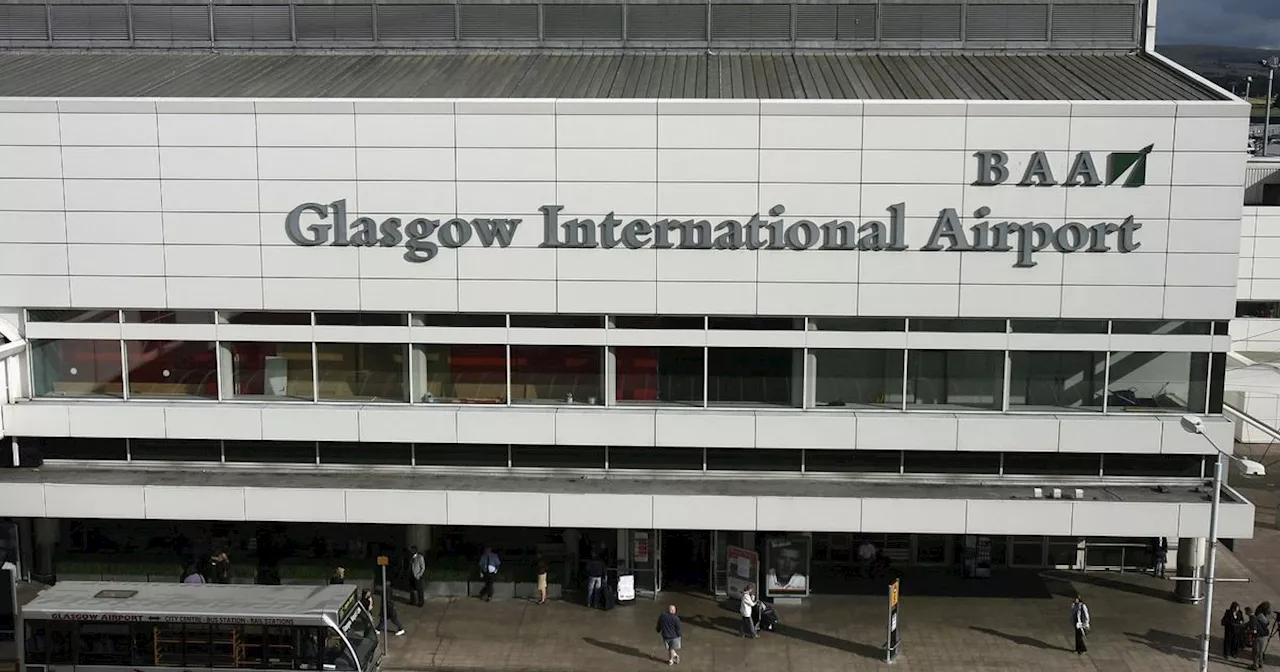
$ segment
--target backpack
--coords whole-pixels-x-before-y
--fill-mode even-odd
[[[1270,633],[1270,627],[1269,622],[1266,616],[1262,614],[1256,614],[1254,621],[1254,631],[1256,636],[1263,637],[1267,637]]]

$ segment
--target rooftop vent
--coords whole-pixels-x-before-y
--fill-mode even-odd
[[[100,591],[94,595],[94,599],[126,599],[135,596],[138,592],[135,590],[128,590],[109,589]]]

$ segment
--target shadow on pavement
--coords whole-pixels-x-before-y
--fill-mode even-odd
[[[612,652],[624,655],[635,657],[643,660],[660,662],[665,664],[668,661],[663,657],[655,656],[630,646],[609,642],[602,641],[592,638],[583,638],[583,641],[593,646]]]
[[[1171,589],[1147,585],[1143,582],[1158,580],[1144,574],[1133,573],[1124,578],[1115,578],[1092,572],[1045,571],[1041,574],[1045,580],[1066,582],[1070,584],[1087,584],[1098,587],[1166,601],[1175,601]],[[1069,586],[1066,590],[1052,592],[1074,598],[1078,592]]]
[[[886,595],[889,583],[895,578],[901,578],[903,596],[1004,598],[1047,599],[1054,596],[1037,570],[1007,569],[993,571],[991,577],[986,579],[963,579],[953,568],[913,567],[898,567],[894,566],[883,576],[868,578],[854,571],[835,571],[816,568],[813,578],[815,585],[822,585],[824,593],[851,595]]]
[[[875,660],[883,659],[884,653],[883,648],[850,641],[786,625],[779,625],[776,631],[777,635],[792,638],[809,643],[845,651],[852,654]]]
[[[1061,651],[1074,652],[1074,648],[1054,646],[1041,640],[1026,636],[1009,634],[987,628],[974,626],[970,626],[971,630],[994,636],[1018,644],[1048,650],[1056,650]]]
[[[741,623],[740,617],[710,617],[702,615],[695,615],[684,618],[682,622],[709,630],[727,633],[736,635],[741,633],[739,627]]]

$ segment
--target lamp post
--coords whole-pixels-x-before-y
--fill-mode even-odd
[[[1204,420],[1197,415],[1182,415],[1181,426],[1184,431],[1202,436],[1216,450],[1208,547],[1204,612],[1204,622],[1201,645],[1199,672],[1208,672],[1210,641],[1212,625],[1217,535],[1222,481],[1223,457],[1239,463],[1247,476],[1261,476],[1266,474],[1266,468],[1258,462],[1232,455],[1222,450],[1205,431]]]
[[[1265,105],[1266,106],[1264,120],[1263,147],[1263,156],[1269,155],[1269,135],[1270,117],[1272,102],[1274,74],[1277,68],[1280,68],[1280,57],[1276,56],[1272,56],[1261,61],[1261,65],[1269,70],[1268,87]]]

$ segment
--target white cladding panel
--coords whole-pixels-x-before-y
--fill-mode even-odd
[[[1245,153],[1237,151],[1246,113],[1171,103],[1046,103],[1020,116],[993,115],[990,103],[895,101],[812,105],[811,115],[746,101],[723,105],[714,101],[596,105],[546,101],[421,101],[386,106],[340,101],[267,101],[230,107],[217,101],[188,101],[180,106],[139,101],[125,113],[91,113],[61,100],[61,112],[6,113],[0,128],[0,157],[12,157],[0,175],[0,256],[6,277],[0,303],[30,307],[128,307],[754,314],[990,316],[993,310],[1009,316],[1230,318]],[[542,205],[563,205],[560,220],[668,218],[747,221],[780,205],[783,223],[884,220],[897,202],[903,204],[906,251],[583,250],[536,249],[544,239]],[[292,246],[285,234],[285,214],[298,204],[344,201],[348,218],[521,219],[507,250],[484,246],[472,227],[445,227],[429,240],[470,238],[459,250],[441,246],[427,263],[406,262],[403,242],[388,250]],[[1137,249],[1128,254],[1036,251],[1033,268],[1014,268],[1018,252],[923,252],[942,209],[954,208],[964,227],[987,221],[1100,224],[1135,216]],[[1032,166],[1034,151],[1044,151],[1041,176],[1065,183],[1078,151],[1089,150],[1104,187],[1014,186]],[[977,187],[977,150],[1007,151],[1008,184]],[[1124,155],[1149,146],[1143,187],[1125,187]],[[1270,266],[1253,262],[1241,296],[1275,285],[1257,280]],[[792,228],[797,239],[821,238],[821,230]],[[20,246],[53,243],[52,255]]]

